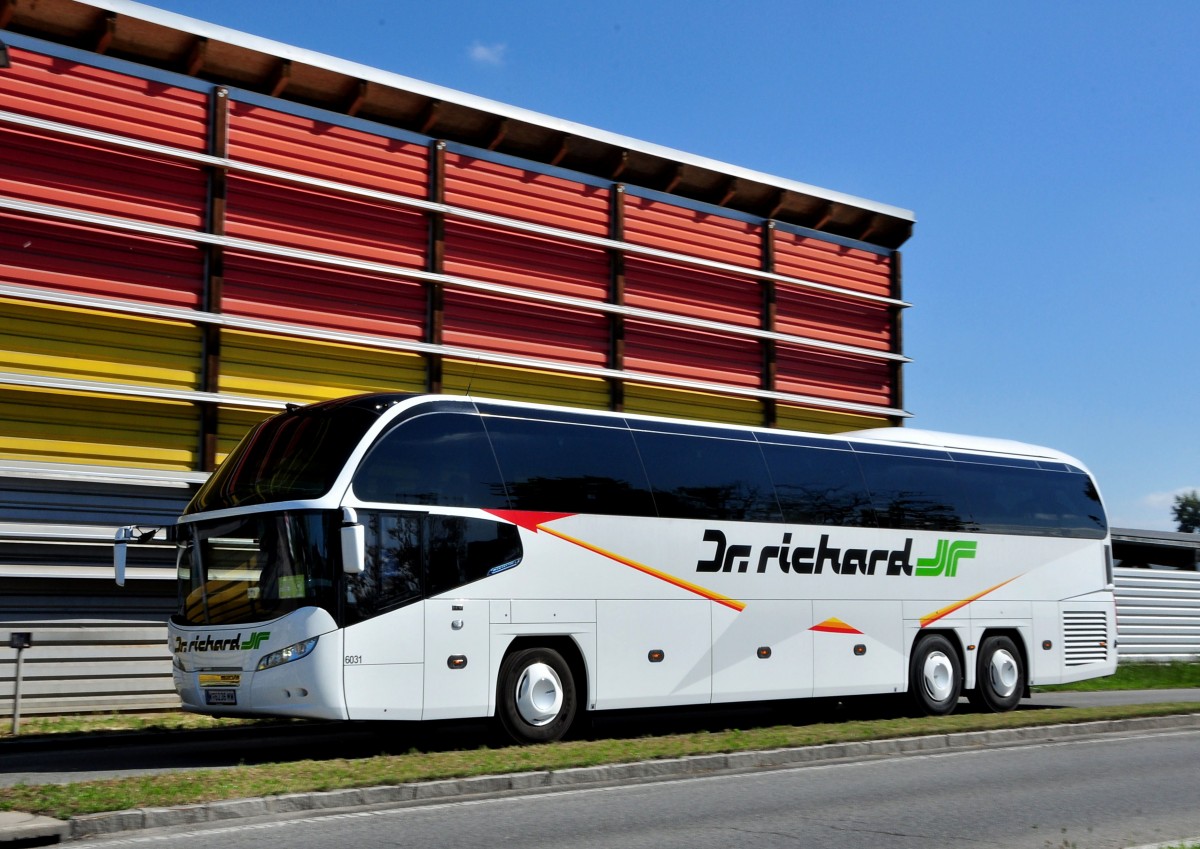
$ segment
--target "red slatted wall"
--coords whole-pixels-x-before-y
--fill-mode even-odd
[[[446,371],[448,386],[483,378],[500,395],[595,405],[605,384],[590,369],[621,368],[630,376],[630,409],[753,421],[766,411],[756,393],[779,391],[838,404],[896,407],[895,365],[863,353],[826,351],[795,341],[769,342],[741,331],[761,329],[879,352],[894,351],[895,306],[779,280],[775,286],[774,323],[767,324],[763,275],[704,266],[706,261],[761,272],[769,255],[776,274],[879,297],[892,297],[891,257],[777,228],[765,245],[764,224],[592,182],[523,168],[513,159],[489,160],[427,142],[392,139],[363,121],[331,122],[262,105],[13,48],[0,87],[0,109],[192,153],[209,153],[209,127],[227,124],[226,172],[179,157],[0,121],[0,198],[59,207],[63,213],[0,209],[0,283],[203,310],[206,272],[216,267],[214,312],[278,323],[261,333],[225,331],[229,373],[215,372],[221,391],[265,397],[320,397],[354,383],[353,370],[362,370],[362,386],[421,389],[424,361],[377,339],[442,344],[481,353],[481,364],[462,357]],[[299,351],[326,331],[364,334],[337,349],[346,366],[324,389],[320,357],[286,363],[288,349]],[[625,252],[618,283],[612,245],[585,242],[612,237],[652,252]],[[224,187],[223,217],[209,223],[208,192],[211,180]],[[215,226],[213,236],[254,243],[210,248],[198,237]],[[123,218],[127,226],[63,219],[75,213]],[[135,232],[143,224],[177,228],[175,236]],[[420,276],[432,271],[448,275],[438,293]],[[665,315],[615,317],[624,306]],[[521,230],[520,222],[584,237]],[[728,398],[687,383],[728,387]],[[447,206],[444,215],[419,206],[429,199]],[[687,321],[719,322],[729,329],[689,326]],[[527,360],[488,364],[488,354]],[[638,374],[665,378],[669,383],[638,382]],[[614,202],[622,231],[613,234]]]

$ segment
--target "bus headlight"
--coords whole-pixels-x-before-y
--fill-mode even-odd
[[[312,652],[318,641],[317,636],[289,646],[273,652],[261,658],[257,666],[258,671],[269,669],[303,658]]]

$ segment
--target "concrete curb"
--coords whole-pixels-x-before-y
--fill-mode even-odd
[[[136,809],[77,816],[67,822],[49,820],[65,829],[70,840],[138,830],[207,823],[280,814],[312,812],[468,798],[511,792],[552,791],[592,785],[787,767],[849,759],[1062,741],[1112,733],[1131,733],[1200,727],[1200,713],[937,735],[882,740],[830,744],[798,748],[705,755],[639,762],[424,782],[395,785],[222,801],[174,807]],[[0,844],[23,839],[0,822]]]

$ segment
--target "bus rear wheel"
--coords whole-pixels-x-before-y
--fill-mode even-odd
[[[915,645],[910,659],[909,694],[917,711],[924,715],[948,715],[955,709],[962,689],[961,663],[957,652],[949,639],[939,634],[932,634],[920,639]]]
[[[573,723],[577,707],[576,690],[570,667],[557,651],[547,648],[531,648],[514,652],[506,657],[500,668],[497,712],[502,726],[512,739],[521,744],[556,741],[566,735]]]
[[[1010,711],[1018,705],[1024,693],[1026,682],[1024,665],[1022,655],[1011,638],[1000,635],[986,637],[981,644],[977,663],[976,688],[968,693],[972,706],[981,711],[1000,712]]]

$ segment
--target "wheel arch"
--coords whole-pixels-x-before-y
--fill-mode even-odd
[[[546,648],[559,652],[570,669],[574,682],[577,703],[585,711],[590,710],[589,695],[591,691],[590,671],[584,659],[583,650],[572,636],[561,635],[524,635],[515,637],[507,646],[496,662],[495,667],[498,671],[508,656],[516,652],[533,648]],[[495,716],[499,706],[495,703],[498,680],[492,687],[493,698],[492,715]]]

